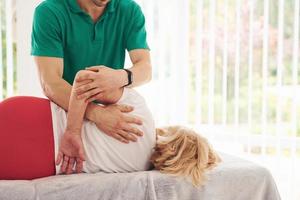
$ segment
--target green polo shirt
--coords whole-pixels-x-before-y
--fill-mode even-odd
[[[116,69],[124,69],[125,53],[126,48],[129,52],[134,49],[149,49],[146,39],[145,19],[140,7],[134,0],[111,0],[107,5],[102,15],[97,22],[94,22],[88,14],[80,8],[76,0],[45,0],[35,9],[32,33],[32,49],[31,54],[35,56],[42,56],[63,58],[64,62],[63,78],[71,84],[72,84],[75,76],[78,71],[86,67],[98,65],[104,65]]]

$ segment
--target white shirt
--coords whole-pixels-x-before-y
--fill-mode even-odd
[[[92,173],[101,171],[110,173],[113,172],[124,172],[141,171],[149,169],[150,165],[149,160],[156,142],[156,137],[154,121],[151,113],[146,104],[144,98],[133,89],[125,88],[123,94],[117,104],[123,104],[133,106],[134,110],[128,114],[130,114],[138,117],[143,121],[143,125],[133,125],[141,130],[144,134],[140,137],[137,136],[137,142],[131,142],[128,144],[123,143],[107,135],[98,129],[94,123],[84,119],[82,130],[82,139],[86,155],[86,160],[83,164],[83,172]],[[67,112],[51,101],[52,118],[55,146],[55,160],[56,160],[61,139],[66,127],[67,121]],[[56,173],[59,174],[60,166],[56,166]]]

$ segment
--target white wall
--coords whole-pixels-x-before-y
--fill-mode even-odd
[[[43,96],[38,77],[36,68],[31,55],[30,56],[31,42],[31,38],[32,20],[34,9],[41,0],[30,0],[32,1],[16,0],[17,18],[17,42],[18,46],[17,53],[17,67],[18,95]]]

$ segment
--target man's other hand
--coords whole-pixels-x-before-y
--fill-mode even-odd
[[[102,96],[99,94],[104,93],[109,93],[118,89],[127,84],[127,73],[123,70],[117,70],[104,66],[94,66],[96,67],[91,67],[86,69],[82,71],[85,73],[81,73],[81,75],[76,77],[75,81],[80,82],[91,80],[91,82],[87,84],[84,84],[80,87],[76,88],[76,91],[78,99],[88,99],[92,97],[97,100],[97,95]]]
[[[137,137],[135,136],[142,136],[143,132],[136,128],[138,126],[132,126],[135,125],[142,125],[142,121],[138,118],[127,113],[132,112],[133,108],[133,107],[125,105],[110,104],[101,108],[103,110],[100,112],[96,112],[95,119],[94,121],[97,127],[101,130],[106,134],[124,143],[129,143],[129,141],[133,141],[133,142],[137,141]]]

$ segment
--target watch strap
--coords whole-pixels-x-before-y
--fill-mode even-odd
[[[131,71],[127,69],[122,69],[125,70],[127,73],[128,83],[127,84],[122,87],[124,87],[128,86],[132,84],[132,72]]]

